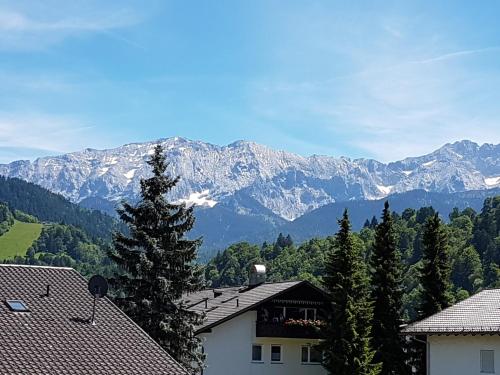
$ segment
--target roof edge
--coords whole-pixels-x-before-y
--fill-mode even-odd
[[[246,307],[230,315],[204,327],[200,329],[195,331],[195,334],[200,334],[209,330],[244,313],[251,310],[251,309],[264,303],[284,293],[294,289],[302,285],[307,285],[322,292],[325,296],[329,296],[326,292],[314,285],[310,282],[306,280],[296,281],[296,284],[293,285],[264,299]],[[274,283],[266,283],[269,284],[276,284]],[[287,282],[293,282],[292,280]],[[285,283],[284,281],[279,283]]]
[[[10,267],[15,268],[13,267],[28,268],[34,268],[49,269],[68,270],[73,270],[77,271],[74,268],[70,267],[47,266],[38,265],[34,265],[14,264],[8,264],[0,263],[0,267]]]

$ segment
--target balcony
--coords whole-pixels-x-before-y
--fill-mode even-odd
[[[318,339],[324,338],[324,331],[320,326],[311,324],[293,324],[289,321],[285,322],[262,322],[258,321],[256,324],[256,337],[265,337],[288,338]],[[294,321],[298,323],[302,322]]]

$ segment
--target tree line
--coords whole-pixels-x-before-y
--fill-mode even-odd
[[[9,209],[13,212],[17,210],[35,217],[42,222],[48,222],[71,225],[79,228],[83,230],[91,237],[95,239],[105,239],[109,241],[112,239],[112,233],[117,230],[123,231],[127,228],[119,223],[110,216],[96,210],[91,210],[85,209],[76,204],[71,203],[62,196],[51,192],[35,184],[24,181],[20,179],[0,176],[0,202],[7,202]]]

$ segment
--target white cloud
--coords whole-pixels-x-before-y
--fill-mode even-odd
[[[0,148],[40,150],[45,154],[48,152],[61,153],[78,150],[96,142],[99,138],[95,128],[78,120],[66,117],[32,113],[33,114],[5,113],[0,113]]]
[[[115,30],[133,25],[141,21],[140,11],[133,10],[124,3],[119,6],[107,6],[102,3],[72,1],[68,2],[50,1],[43,4],[38,2],[14,3],[8,7],[0,7],[0,49],[21,51],[25,50],[42,49],[60,42],[69,37],[83,34],[102,33],[130,44],[136,44],[117,34]]]

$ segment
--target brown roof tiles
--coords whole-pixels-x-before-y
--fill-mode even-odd
[[[124,314],[107,297],[97,300],[96,325],[92,325],[88,322],[92,312],[92,298],[87,289],[87,281],[72,268],[41,267],[8,265],[0,265],[0,374],[118,374],[122,375],[135,374],[186,374],[185,370],[174,360],[139,327]],[[8,299],[17,299],[25,302],[31,312],[12,312],[4,301]],[[45,296],[47,285],[50,285],[50,297]]]

